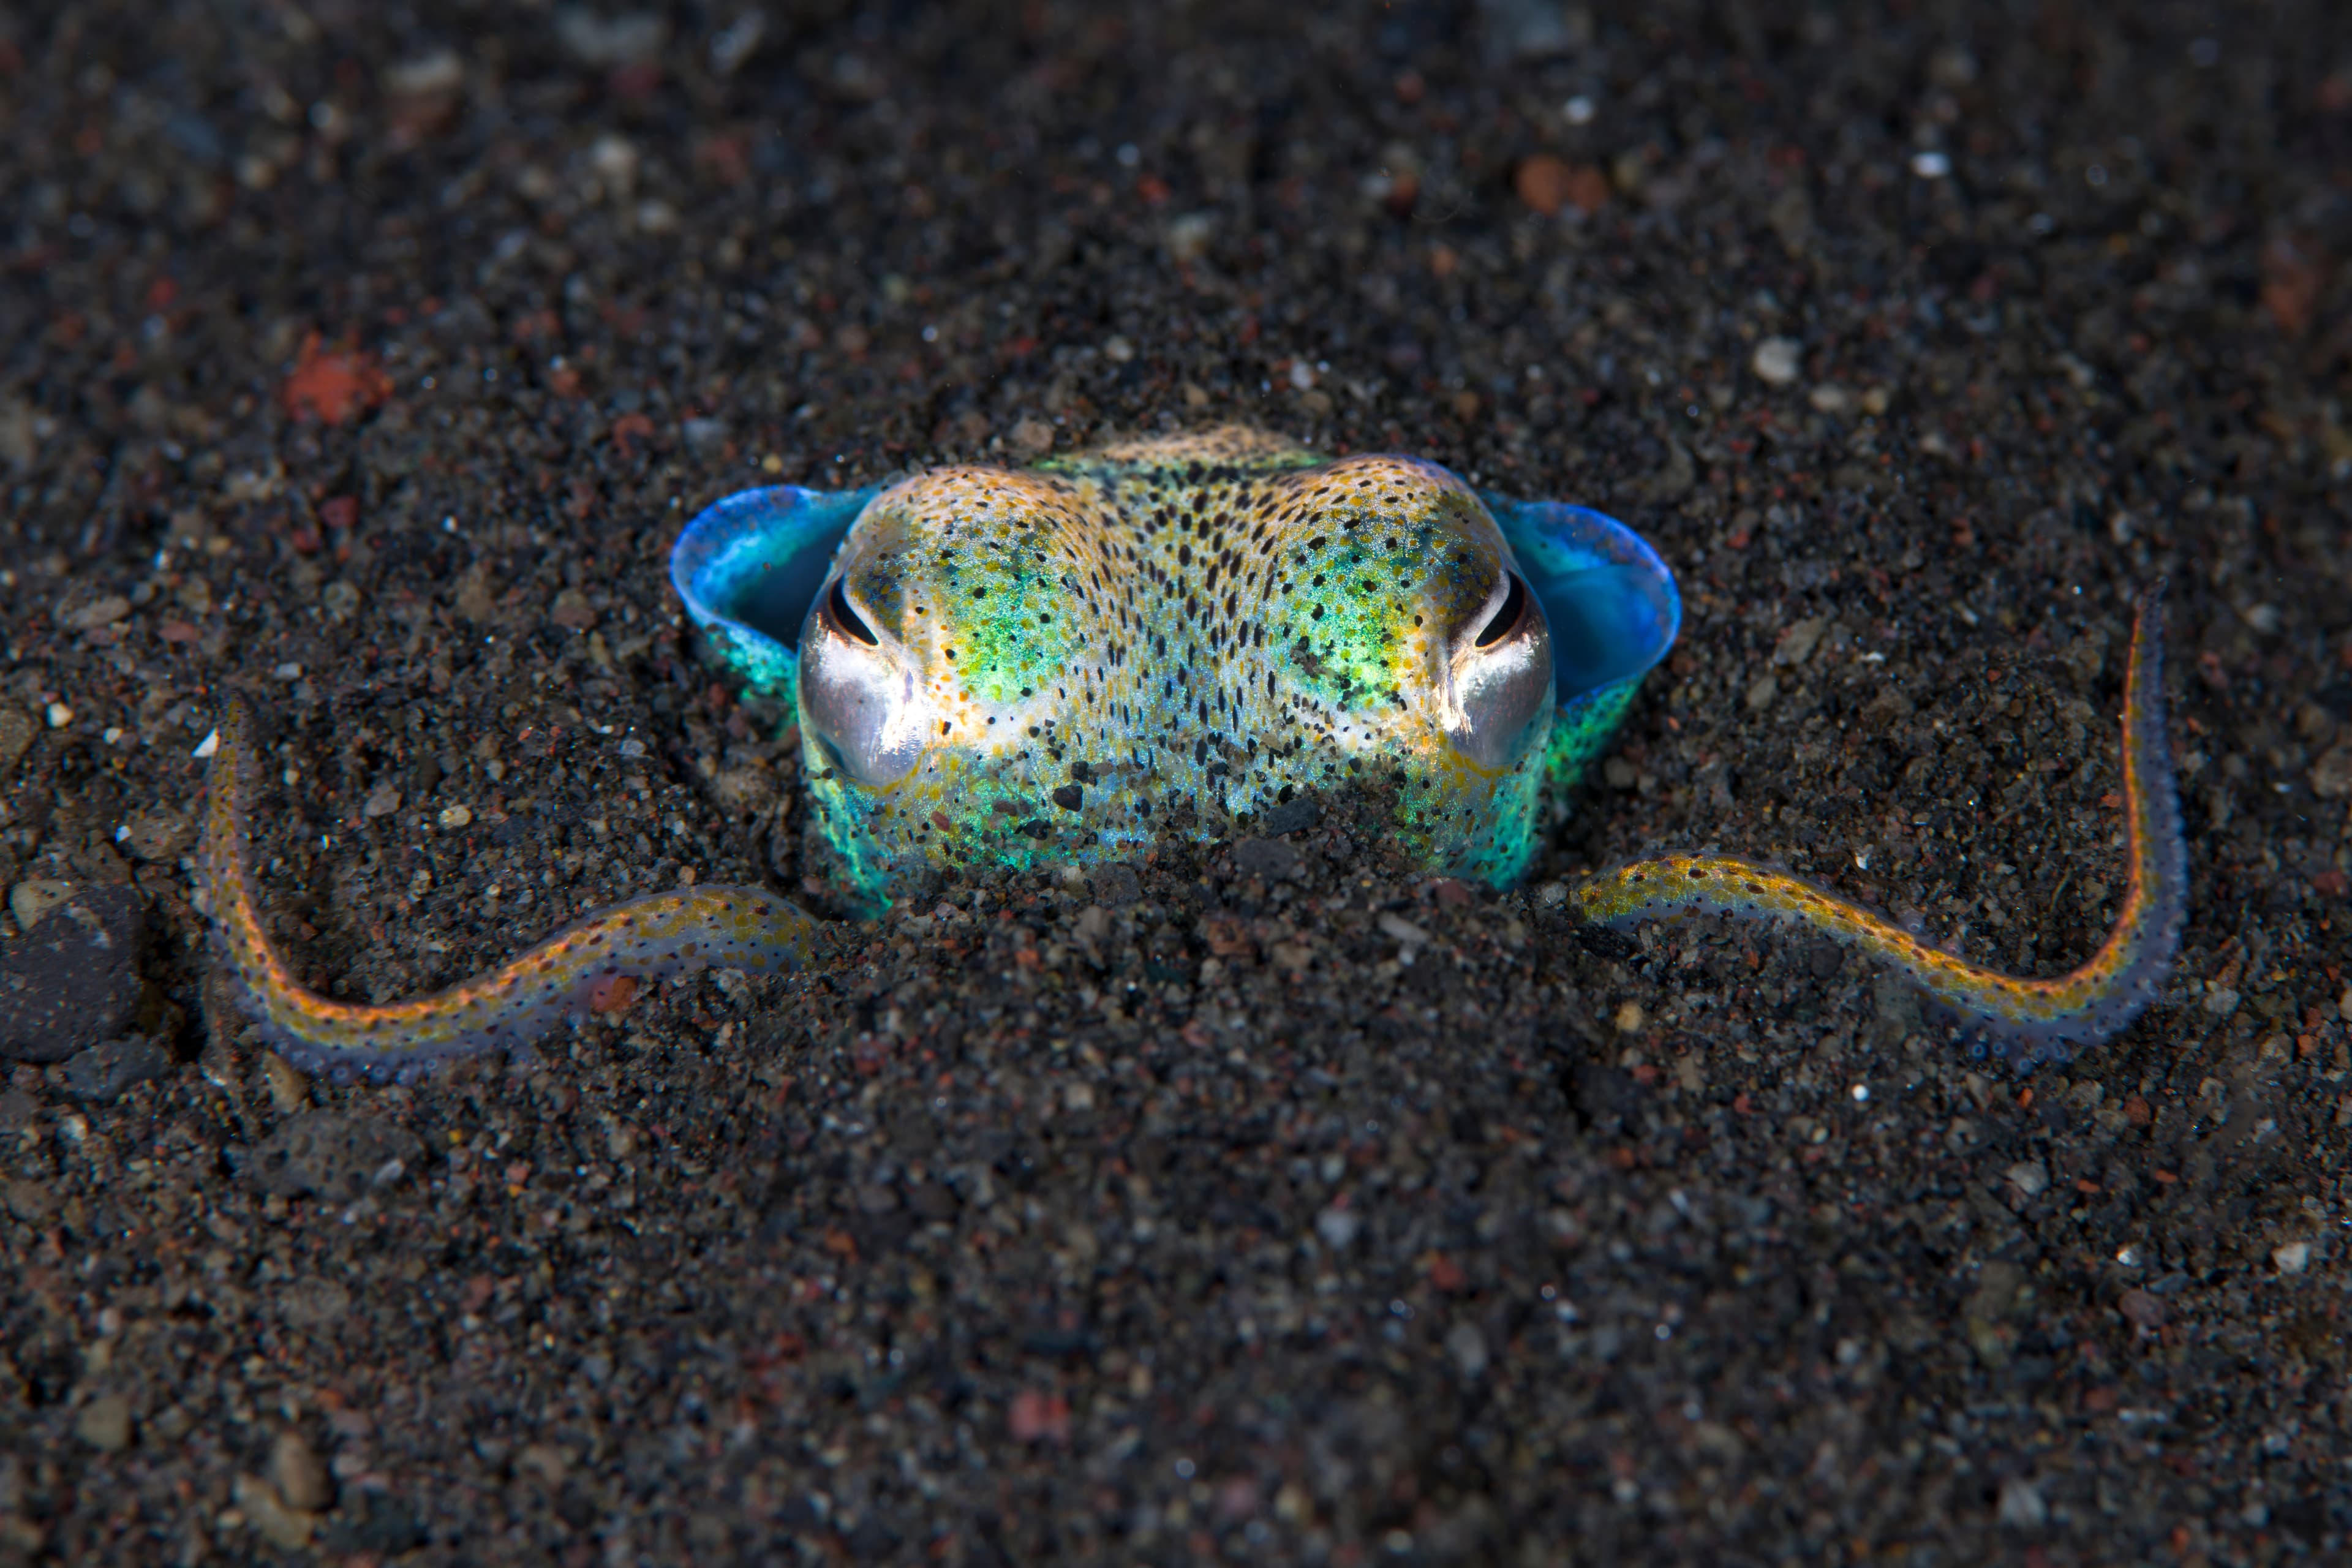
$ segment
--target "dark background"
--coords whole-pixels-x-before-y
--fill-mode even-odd
[[[142,921],[134,1049],[18,1067],[0,1103],[0,1560],[674,1563],[913,1560],[2259,1562],[2340,1552],[2347,1522],[2344,1204],[2352,551],[2347,542],[2352,25],[2330,5],[415,5],[275,2],[0,10],[0,884],[59,883]],[[797,886],[795,752],[696,661],[663,570],[684,518],[749,482],[842,483],[1223,419],[1440,459],[1492,489],[1591,502],[1633,522],[1683,574],[1686,629],[1528,892],[1465,897],[1391,863],[1346,802],[1285,851],[1164,848],[1135,876],[1001,880],[839,935],[816,978],[761,992],[699,983],[499,1063],[391,1089],[308,1084],[216,1026],[188,867],[202,738],[225,689],[259,697],[273,733],[261,845],[271,929],[314,984],[378,1000],[453,982],[597,902],[695,876]],[[1703,846],[1779,859],[2006,965],[2049,973],[2094,947],[2121,892],[2114,718],[2132,602],[2166,574],[2195,912],[2168,1002],[2108,1046],[2021,1081],[1971,1060],[1904,989],[1817,942],[1745,928],[1580,940],[1539,887],[1626,855]],[[23,942],[0,955],[26,995],[73,980]]]

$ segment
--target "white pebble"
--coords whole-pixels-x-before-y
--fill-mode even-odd
[[[62,729],[72,721],[74,715],[73,709],[62,702],[53,701],[47,706],[46,712],[47,723],[53,729]]]
[[[1948,177],[1951,169],[1949,157],[1941,152],[1927,151],[1916,154],[1911,162],[1912,172],[1919,178],[1932,180]]]
[[[1360,1232],[1362,1217],[1351,1210],[1335,1206],[1325,1209],[1316,1221],[1317,1232],[1325,1244],[1335,1251],[1343,1251],[1350,1246]]]
[[[1800,371],[1800,346],[1792,340],[1783,337],[1769,337],[1759,342],[1752,356],[1751,366],[1757,375],[1769,384],[1777,386],[1789,384],[1796,379]]]
[[[2037,1530],[2046,1523],[2048,1516],[2047,1504],[2034,1483],[2021,1477],[2013,1477],[2003,1483],[1999,1495],[1997,1516],[2001,1524],[2016,1529]]]

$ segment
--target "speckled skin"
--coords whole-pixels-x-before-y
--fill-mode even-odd
[[[633,898],[596,911],[497,969],[432,995],[379,1005],[338,1002],[303,987],[268,939],[255,900],[245,801],[256,759],[252,716],[243,701],[231,700],[216,727],[200,866],[204,892],[218,942],[240,986],[240,998],[274,1049],[311,1069],[404,1077],[447,1058],[520,1047],[573,1014],[624,1006],[639,987],[676,973],[709,966],[762,973],[795,969],[805,960],[814,922],[794,905],[765,890],[736,887],[686,889]]]
[[[1482,769],[1447,742],[1440,679],[1446,641],[1488,602],[1512,557],[1494,520],[1470,488],[1444,468],[1410,458],[1367,456],[1329,462],[1279,438],[1232,428],[1201,437],[1115,446],[1020,472],[968,467],[924,473],[879,493],[864,510],[838,563],[863,615],[915,656],[938,738],[909,776],[878,789],[840,776],[812,735],[803,754],[823,838],[845,880],[867,902],[879,902],[928,868],[1118,859],[1156,837],[1171,809],[1189,814],[1201,837],[1221,837],[1305,791],[1376,774],[1400,786],[1397,835],[1412,858],[1433,869],[1507,885],[1529,860],[1551,721],[1547,714],[1508,766]]]
[[[1020,471],[972,467],[925,472],[862,500],[834,564],[857,611],[910,658],[929,731],[911,772],[879,786],[851,780],[804,725],[803,761],[820,848],[852,901],[875,906],[949,868],[1119,859],[1175,825],[1203,839],[1250,830],[1301,792],[1381,777],[1398,788],[1394,843],[1425,869],[1511,885],[1538,847],[1543,795],[1569,788],[1622,715],[1660,642],[1626,672],[1549,702],[1499,765],[1478,766],[1448,739],[1444,655],[1515,567],[1543,581],[1543,562],[1520,563],[1486,500],[1441,466],[1391,455],[1326,460],[1278,437],[1227,429],[1106,447]],[[594,914],[498,971],[431,997],[377,1007],[335,1003],[299,987],[264,937],[249,886],[239,784],[250,720],[235,706],[223,721],[204,858],[214,917],[256,1014],[278,1046],[307,1062],[384,1070],[520,1041],[594,997],[593,988],[705,963],[758,970],[796,966],[807,950],[809,917],[766,891],[717,887],[639,898]],[[2177,948],[2186,909],[2185,852],[2162,717],[2160,600],[2150,595],[2137,627],[2124,726],[2131,881],[2119,927],[2083,968],[2051,979],[2015,978],[1966,962],[1788,875],[1729,858],[1677,856],[1621,867],[1575,887],[1570,906],[1595,923],[1712,912],[1792,920],[1892,963],[1973,1020],[1979,1047],[2029,1065],[2111,1036],[2150,1003]],[[775,636],[712,616],[722,659],[756,685],[796,668]],[[714,508],[758,517],[777,492],[750,492]],[[822,507],[819,492],[794,492],[792,508]]]

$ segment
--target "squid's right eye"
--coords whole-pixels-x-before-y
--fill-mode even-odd
[[[799,707],[801,721],[836,769],[858,784],[876,788],[897,782],[915,767],[927,740],[929,707],[922,700],[913,661],[895,640],[879,634],[856,605],[853,589],[845,577],[835,577],[816,597],[802,630],[799,652]]]
[[[828,630],[871,647],[879,647],[879,639],[849,603],[843,580],[836,579],[820,602]]]

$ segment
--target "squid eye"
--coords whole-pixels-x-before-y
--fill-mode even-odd
[[[849,604],[844,582],[837,578],[822,599],[823,611],[832,630],[871,647],[879,647],[879,638]]]
[[[1517,630],[1530,600],[1525,582],[1516,572],[1507,574],[1507,588],[1504,603],[1479,634],[1474,646],[1484,648],[1501,641]]]
[[[863,786],[882,787],[905,777],[920,757],[929,726],[912,662],[892,638],[887,641],[855,606],[846,580],[836,578],[814,599],[800,639],[799,702],[801,722],[835,769]]]
[[[1457,642],[1451,658],[1452,699],[1449,730],[1455,746],[1473,762],[1490,770],[1509,767],[1525,756],[1553,701],[1553,658],[1549,630],[1542,605],[1516,570],[1507,572],[1496,593],[1469,623],[1479,629]]]

